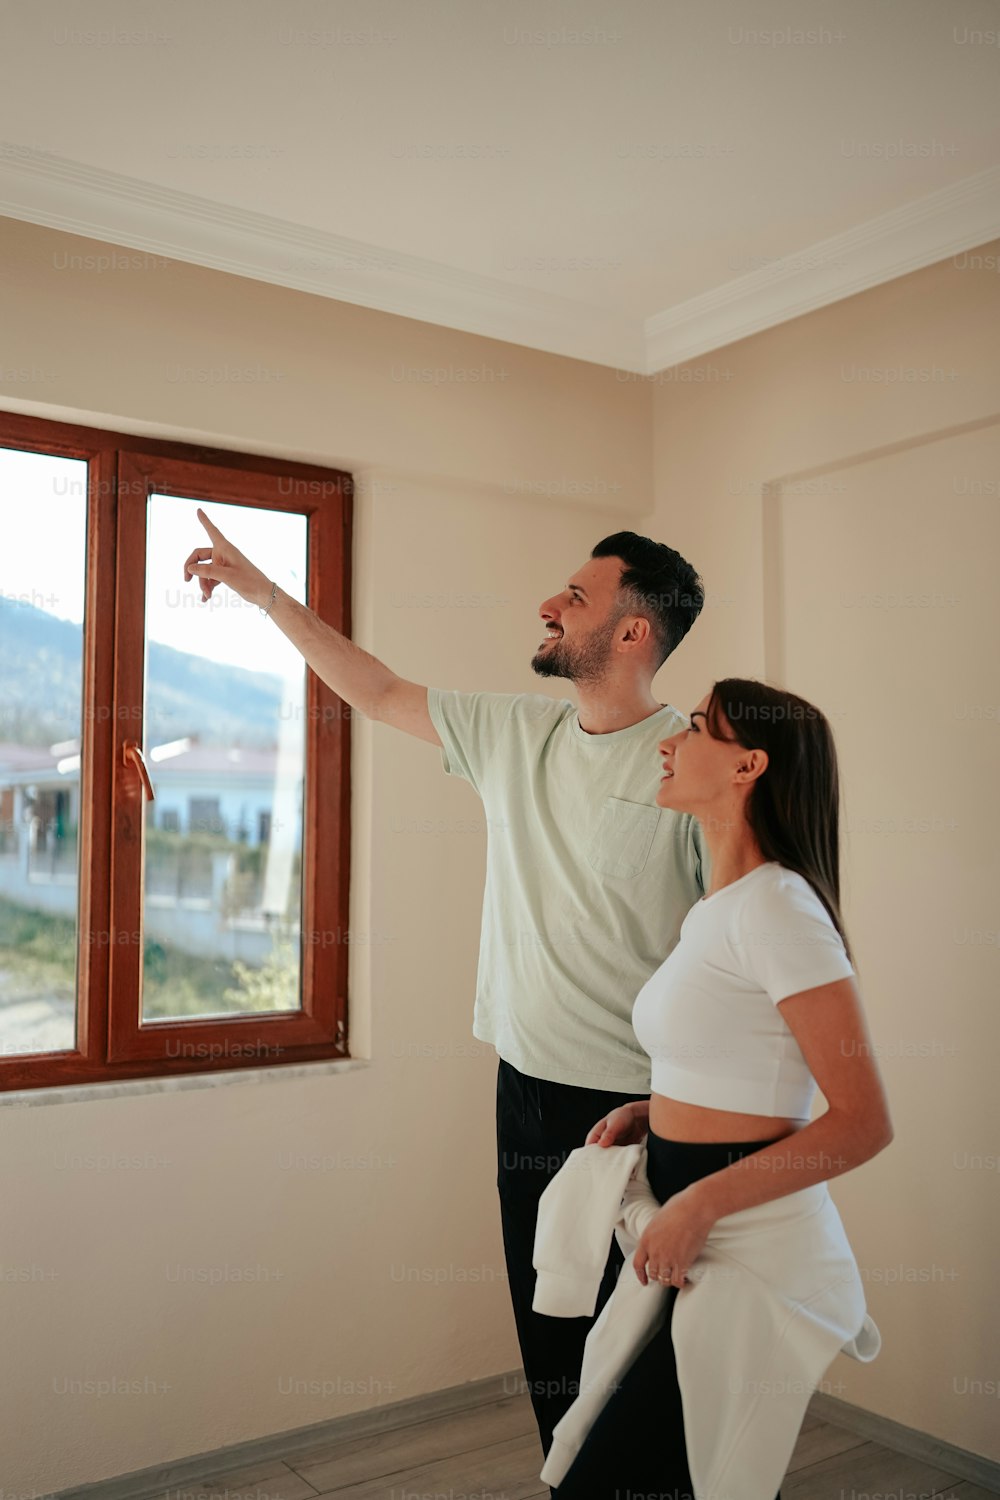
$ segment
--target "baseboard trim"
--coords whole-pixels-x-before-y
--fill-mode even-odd
[[[809,1408],[810,1415],[933,1465],[960,1478],[1000,1492],[1000,1463],[856,1406],[823,1392],[817,1392],[812,1397]]]
[[[324,1443],[367,1436],[388,1428],[418,1423],[484,1405],[525,1391],[523,1371],[516,1369],[484,1379],[333,1418],[323,1422],[253,1440],[70,1489],[35,1496],[35,1500],[157,1500],[166,1489],[182,1487],[252,1465],[292,1459],[297,1454]]]
[[[525,1390],[523,1371],[516,1369],[487,1378],[330,1419],[326,1421],[192,1456],[174,1463],[158,1465],[115,1478],[38,1496],[36,1500],[156,1500],[166,1489],[188,1485],[259,1463],[284,1461],[323,1443],[366,1436],[386,1429],[426,1421],[490,1403]],[[811,1399],[809,1413],[815,1417],[951,1472],[957,1477],[1000,1492],[1000,1463],[818,1391]]]

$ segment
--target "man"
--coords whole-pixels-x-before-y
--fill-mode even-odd
[[[594,1318],[553,1318],[533,1312],[533,1248],[539,1196],[568,1154],[612,1108],[650,1095],[650,1064],[632,1032],[631,1012],[636,993],[675,946],[683,917],[708,886],[707,857],[696,820],[654,805],[661,772],[657,745],[687,722],[676,710],[655,700],[652,677],[694,624],[705,598],[695,569],[671,548],[625,531],[604,539],[566,585],[538,608],[546,633],[530,664],[541,677],[562,677],[576,684],[579,704],[535,694],[442,691],[402,679],[275,586],[198,511],[213,546],[194,549],[185,565],[185,580],[197,575],[206,600],[219,581],[264,608],[321,679],[359,712],[441,747],[445,772],[467,779],[483,799],[489,830],[489,853],[473,1031],[498,1050],[497,1117],[498,1184],[509,1285],[527,1384],[546,1454],[554,1426],[577,1395],[584,1341]],[[613,1243],[594,1315],[604,1306],[622,1261]]]

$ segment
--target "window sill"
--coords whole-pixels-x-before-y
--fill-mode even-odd
[[[245,1068],[236,1070],[162,1077],[118,1080],[105,1083],[0,1092],[0,1107],[9,1106],[30,1107],[50,1104],[71,1103],[240,1084],[249,1086],[294,1078],[309,1078],[363,1069],[372,1065],[369,1059],[349,1058],[267,1068]]]

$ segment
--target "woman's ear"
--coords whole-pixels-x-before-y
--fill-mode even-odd
[[[767,767],[769,758],[766,751],[756,748],[746,752],[739,760],[736,770],[738,780],[742,782],[748,782],[758,779]]]

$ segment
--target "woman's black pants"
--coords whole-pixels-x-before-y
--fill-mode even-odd
[[[693,1500],[684,1433],[681,1397],[675,1364],[670,1324],[677,1288],[669,1288],[666,1301],[667,1313],[663,1326],[628,1369],[597,1418],[568,1473],[553,1494],[559,1500],[685,1500]],[[649,1132],[647,1170],[651,1188],[660,1203],[698,1179],[723,1169],[740,1157],[763,1148],[772,1141],[696,1144],[672,1142]],[[620,1274],[635,1275],[631,1263]]]

